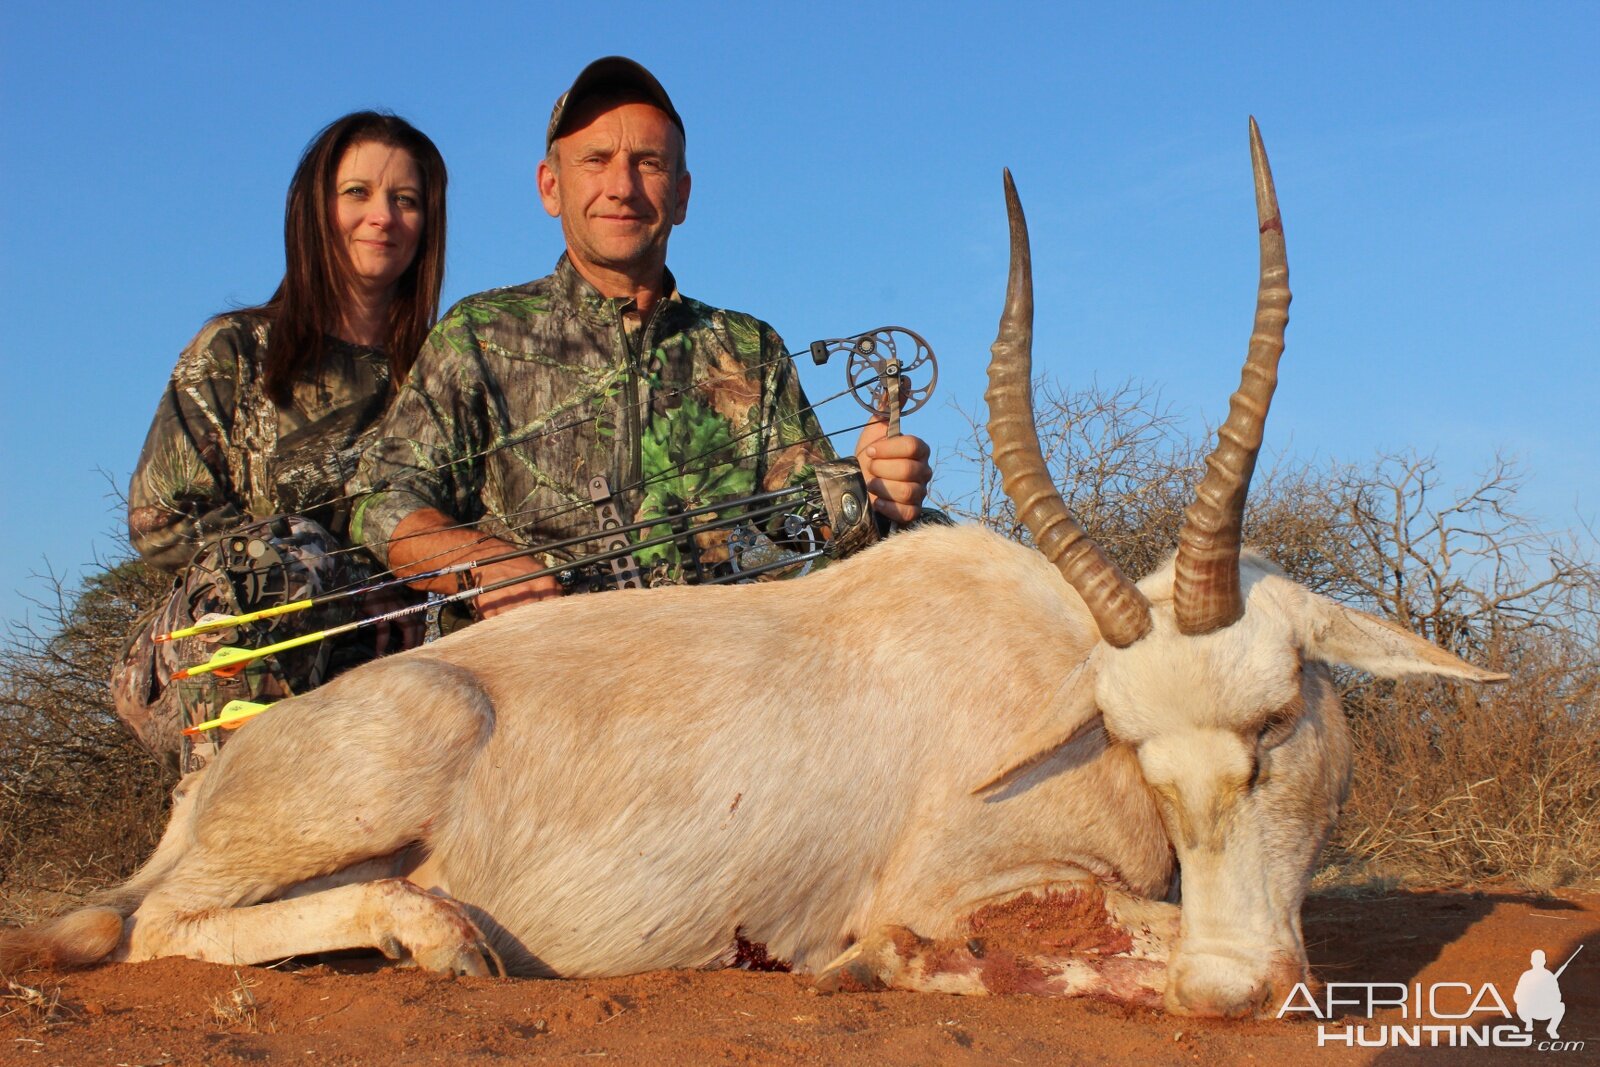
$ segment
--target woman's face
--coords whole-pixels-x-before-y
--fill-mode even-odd
[[[425,223],[423,185],[419,168],[410,153],[404,149],[370,141],[351,144],[343,154],[336,171],[333,202],[330,212],[337,240],[342,243],[356,288],[372,294],[386,294],[414,260]]]

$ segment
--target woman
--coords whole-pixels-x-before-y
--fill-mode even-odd
[[[344,116],[321,131],[304,152],[288,190],[285,223],[286,274],[270,300],[259,306],[220,315],[207,324],[180,356],[147,438],[128,491],[131,542],[148,563],[179,576],[173,599],[142,627],[112,677],[117,712],[153,752],[179,754],[182,727],[233,697],[283,696],[314,684],[361,650],[323,648],[263,665],[241,678],[167,687],[174,669],[207,658],[220,642],[252,642],[285,634],[231,632],[159,645],[152,639],[211,612],[224,614],[349,583],[362,577],[346,549],[345,481],[436,317],[444,267],[446,170],[439,152],[427,137],[399,117],[366,111]],[[281,626],[304,632],[314,616]]]

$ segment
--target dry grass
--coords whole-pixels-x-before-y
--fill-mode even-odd
[[[169,582],[141,565],[124,563],[93,576],[73,595],[55,585],[51,601],[40,605],[46,621],[36,628],[14,627],[0,647],[0,921],[30,921],[80,901],[95,890],[128,875],[146,857],[158,837],[174,776],[135,741],[112,711],[107,683],[112,662],[139,615],[166,594]]]
[[[1539,889],[1592,880],[1600,870],[1600,717],[1596,716],[1595,662],[1551,638],[1528,634],[1506,685],[1484,688],[1413,682],[1369,686],[1350,693],[1357,756],[1352,790],[1331,855],[1336,866],[1357,877],[1385,876],[1406,882],[1430,884],[1508,878]]]
[[[17,858],[15,870],[8,871],[0,883],[0,923],[31,924],[88,904],[106,887],[122,880],[132,871],[128,862],[121,857],[90,853],[82,857],[40,858],[22,855]],[[131,829],[142,837],[150,834],[151,827],[139,824]],[[61,843],[64,848],[72,843],[68,841]]]
[[[60,984],[38,983],[32,986],[7,979],[5,991],[0,993],[0,1020],[11,1020],[20,1024],[23,1028],[35,1030],[46,1029],[77,1018],[77,1013],[63,1002]]]
[[[258,978],[247,979],[236,969],[233,973],[234,985],[223,993],[211,998],[210,1006],[213,1018],[223,1029],[253,1033],[263,1032],[262,1005],[253,990],[260,984]],[[264,1030],[271,1032],[273,1027],[268,1023]]]

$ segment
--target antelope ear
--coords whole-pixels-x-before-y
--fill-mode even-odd
[[[1095,700],[1095,674],[1088,659],[1070,673],[1052,700],[1022,732],[1015,737],[992,773],[970,792],[975,795],[1003,785],[1041,761],[1091,728],[1100,724],[1100,715]]]
[[[1431,675],[1481,682],[1507,681],[1509,675],[1478,668],[1395,624],[1372,615],[1339,605],[1322,597],[1314,597],[1317,609],[1308,616],[1303,637],[1306,651],[1314,659],[1346,665],[1386,679],[1409,675]]]

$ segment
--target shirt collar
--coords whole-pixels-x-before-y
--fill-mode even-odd
[[[590,320],[606,324],[616,323],[625,312],[632,309],[634,302],[631,298],[616,297],[610,298],[604,296],[576,270],[567,255],[563,253],[558,260],[554,274],[556,296],[562,301]],[[683,300],[670,269],[665,269],[661,315],[671,315],[673,307],[681,305]]]

